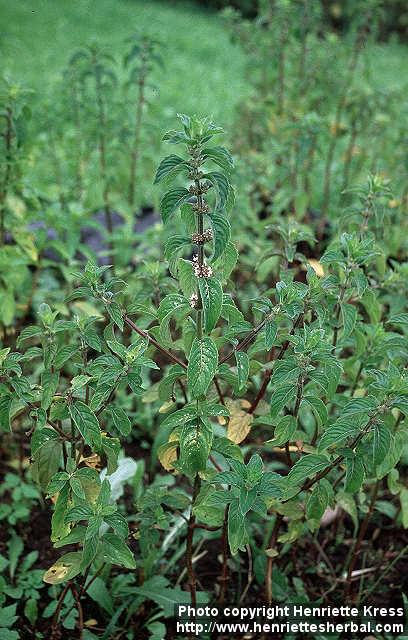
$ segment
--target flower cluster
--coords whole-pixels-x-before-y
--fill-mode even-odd
[[[213,272],[212,267],[208,265],[204,264],[199,264],[197,255],[193,255],[193,263],[194,275],[198,278],[208,278],[212,276]]]
[[[213,233],[211,228],[207,228],[203,233],[193,233],[191,237],[193,243],[199,245],[212,240],[213,238]]]

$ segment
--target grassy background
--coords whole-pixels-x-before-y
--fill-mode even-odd
[[[156,74],[155,80],[160,88],[160,102],[166,121],[178,112],[195,112],[213,115],[218,122],[226,126],[231,122],[234,107],[245,92],[244,73],[244,55],[229,42],[228,34],[216,14],[201,8],[194,3],[152,0],[32,0],[0,0],[0,15],[1,25],[0,44],[3,72],[38,92],[50,92],[74,49],[92,41],[104,44],[113,52],[124,53],[124,39],[135,32],[147,32],[158,36],[164,44],[165,70]]]
[[[135,32],[147,32],[158,36],[165,46],[166,71],[156,73],[155,81],[160,88],[160,110],[167,123],[178,111],[211,114],[221,124],[227,126],[231,123],[235,106],[246,93],[244,75],[245,57],[239,48],[231,44],[222,22],[214,12],[207,11],[193,2],[180,0],[37,0],[0,0],[0,50],[2,61],[2,71],[38,93],[51,91],[74,49],[94,40],[106,45],[121,58],[125,38]],[[408,72],[408,47],[396,44],[384,44],[373,47],[371,62],[374,83],[378,86],[398,87]]]

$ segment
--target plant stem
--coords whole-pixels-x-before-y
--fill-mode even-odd
[[[124,322],[134,331],[149,341],[153,345],[162,353],[167,356],[170,360],[179,365],[184,369],[187,369],[187,364],[180,360],[180,359],[158,343],[156,339],[151,336],[145,331],[141,329],[126,315],[124,317]]]
[[[273,557],[267,557],[267,566],[265,578],[265,586],[267,603],[270,605],[272,602],[273,593],[272,590],[272,577],[273,561]],[[274,526],[269,543],[268,548],[270,549],[274,549],[276,545],[279,532],[281,525],[283,521],[283,517],[281,514],[277,514]]]
[[[332,170],[334,157],[337,144],[337,134],[346,102],[349,88],[353,81],[359,57],[362,47],[364,41],[363,36],[367,26],[365,25],[357,31],[354,43],[350,62],[343,87],[342,86],[336,108],[334,121],[333,125],[334,129],[333,135],[331,136],[326,159],[324,174],[324,184],[322,210],[323,216],[327,216],[330,203]]]
[[[145,87],[146,73],[145,58],[142,53],[142,61],[140,75],[138,84],[139,88],[136,111],[134,135],[130,161],[130,172],[128,196],[129,205],[133,207],[135,202],[135,192],[136,174],[140,143],[141,133],[141,126],[143,113],[143,109],[145,101]]]
[[[6,167],[0,191],[0,246],[5,244],[5,226],[6,202],[11,176],[11,172],[12,160],[11,153],[13,133],[13,113],[11,107],[9,106],[5,108],[6,129],[3,135],[5,142],[5,155]]]
[[[364,603],[370,594],[375,591],[378,586],[382,581],[388,574],[398,561],[405,555],[408,550],[408,545],[406,545],[386,568],[369,590],[366,593],[364,597],[361,601],[360,604]]]
[[[263,381],[257,395],[253,401],[250,408],[248,412],[251,414],[255,411],[259,403],[264,396],[266,392],[272,373],[273,369],[269,369],[265,371],[265,372]],[[276,357],[277,358],[273,358],[273,349],[271,350],[270,355],[270,360],[277,361],[283,358],[284,355],[289,346],[290,342],[288,339],[282,345]],[[293,335],[295,330],[302,323],[303,314],[300,314],[294,323],[290,332],[289,335]],[[235,348],[238,350],[239,345]]]
[[[358,557],[368,526],[371,517],[374,509],[380,482],[378,479],[374,486],[370,502],[369,508],[360,528],[358,536],[352,552],[351,559],[348,568],[346,581],[345,596],[346,600],[351,596],[352,588],[352,576]]]
[[[200,490],[201,482],[199,475],[197,474],[194,479],[193,492],[191,506],[191,511],[188,524],[188,530],[186,544],[186,567],[189,579],[189,585],[191,597],[191,603],[193,607],[196,607],[197,602],[196,595],[196,578],[193,563],[193,540],[195,525],[195,518],[193,511],[194,504]]]
[[[220,584],[221,582],[220,590],[219,603],[222,604],[224,603],[227,589],[228,575],[228,559],[229,555],[228,550],[228,521],[229,505],[227,505],[225,509],[224,515],[222,535],[222,552],[223,556],[222,567],[222,572],[220,578]]]

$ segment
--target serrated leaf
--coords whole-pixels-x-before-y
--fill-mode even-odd
[[[243,455],[241,449],[234,443],[228,438],[222,437],[218,437],[214,439],[212,446],[213,451],[221,454],[227,458],[229,458],[243,462]]]
[[[358,430],[358,426],[355,423],[338,421],[332,425],[325,430],[320,440],[319,445],[319,451],[322,451],[335,444],[339,444],[350,437],[355,436]]]
[[[129,418],[123,409],[117,406],[110,406],[109,409],[112,420],[116,428],[123,436],[127,436],[130,434],[132,426]]]
[[[245,352],[241,351],[235,351],[235,357],[237,366],[238,386],[238,391],[241,391],[245,386],[247,382],[249,373],[249,360],[248,356]]]
[[[218,146],[210,147],[203,148],[202,153],[203,158],[212,160],[216,164],[223,169],[228,173],[232,170],[233,166],[233,159],[231,155],[225,147]]]
[[[363,460],[361,456],[354,455],[345,459],[346,468],[345,485],[344,490],[349,493],[354,493],[358,491],[362,485],[365,475],[365,470]]]
[[[291,469],[287,477],[290,484],[299,485],[305,480],[324,470],[325,469],[330,466],[330,461],[326,458],[322,456],[314,454],[308,454],[299,459]]]
[[[380,465],[389,451],[391,442],[391,433],[388,427],[383,423],[379,423],[372,426],[373,440],[373,462],[374,466]]]
[[[276,322],[272,321],[265,323],[265,348],[269,351],[272,347],[275,341],[278,329],[278,326]]]
[[[341,306],[342,324],[343,324],[342,337],[344,339],[351,335],[354,329],[356,323],[357,317],[357,310],[355,306],[344,302]]]
[[[216,193],[216,203],[218,208],[223,209],[227,202],[228,197],[230,188],[230,183],[227,177],[223,173],[219,172],[211,172],[206,174],[202,177],[206,179],[214,186]]]
[[[192,262],[179,258],[177,265],[177,271],[179,279],[179,284],[184,296],[188,299],[191,295],[197,291],[197,278],[194,273]]]
[[[221,283],[215,278],[198,278],[199,290],[202,302],[204,315],[204,324],[206,332],[211,332],[216,325],[220,316],[223,302],[223,293]]]
[[[101,552],[106,561],[122,566],[129,569],[136,569],[136,563],[132,553],[128,547],[118,535],[109,533],[104,535],[102,539]]]
[[[189,475],[194,475],[200,471],[205,470],[211,449],[213,434],[213,429],[211,424],[208,420],[203,420],[198,418],[195,422],[184,424],[180,436],[180,450],[179,465],[183,472]]]
[[[214,248],[212,258],[213,262],[222,255],[227,246],[231,236],[231,225],[225,214],[214,212],[210,217],[210,221],[213,231],[213,238]]]
[[[208,335],[200,339],[195,337],[191,347],[188,364],[187,373],[187,377],[188,387],[193,397],[197,398],[206,394],[208,388],[216,373],[218,365],[218,351],[215,343]]]
[[[216,262],[217,268],[222,271],[222,280],[227,280],[231,274],[235,267],[238,260],[238,253],[236,247],[230,240],[226,246],[222,255]]]
[[[308,403],[311,407],[317,419],[321,426],[325,426],[328,419],[328,415],[326,406],[321,399],[315,396],[310,396],[308,395],[303,397],[302,402]]]
[[[110,304],[106,304],[106,309],[110,317],[114,323],[118,326],[121,331],[123,331],[124,325],[123,317],[121,308],[119,304],[115,302],[111,302]]]
[[[69,410],[72,420],[87,444],[92,447],[101,445],[101,434],[98,421],[95,415],[87,405],[81,401],[76,401],[69,405]]]
[[[297,421],[294,417],[290,415],[285,415],[279,422],[275,428],[274,433],[274,437],[272,441],[267,441],[273,444],[279,446],[291,441],[297,429]]]
[[[183,188],[178,188],[168,191],[162,198],[160,204],[160,210],[164,224],[166,224],[172,214],[185,202],[192,196],[187,189]]]
[[[244,550],[249,541],[245,523],[245,518],[241,511],[238,501],[234,501],[229,505],[228,516],[228,538],[231,554],[234,555],[240,550]]]
[[[160,163],[157,170],[154,182],[155,185],[164,179],[170,179],[172,178],[187,165],[186,161],[181,157],[175,154],[171,154],[163,159]]]
[[[270,409],[270,413],[271,417],[276,417],[281,410],[289,403],[293,400],[296,394],[296,385],[285,385],[275,390],[272,394]]]
[[[0,428],[5,431],[11,431],[10,412],[11,405],[12,401],[12,396],[9,394],[4,394],[0,399]]]

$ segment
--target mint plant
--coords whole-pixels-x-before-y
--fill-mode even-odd
[[[44,580],[58,589],[52,623],[53,629],[76,608],[81,627],[80,603],[102,573],[109,575],[112,564],[132,572],[140,565],[140,584],[129,578],[144,602],[151,589],[182,602],[183,594],[165,578],[157,582],[155,573],[171,543],[160,534],[175,525],[169,540],[185,536],[185,570],[193,605],[207,596],[197,589],[196,551],[212,537],[220,537],[221,557],[217,595],[221,603],[234,595],[231,576],[244,552],[256,569],[258,588],[270,603],[281,580],[285,549],[318,534],[326,511],[340,504],[353,515],[358,531],[344,569],[348,597],[356,597],[352,578],[385,476],[401,505],[403,522],[408,522],[406,493],[395,469],[407,440],[406,419],[408,405],[406,315],[400,293],[405,284],[404,268],[386,261],[383,245],[391,193],[387,183],[376,175],[350,196],[356,199],[318,263],[310,263],[302,248],[315,242],[311,229],[292,220],[272,228],[274,250],[263,257],[272,260],[273,282],[247,302],[232,283],[239,280],[238,251],[233,241],[230,215],[237,207],[231,182],[234,166],[229,150],[216,143],[223,130],[207,119],[180,115],[181,129],[167,132],[163,140],[182,149],[165,157],[158,166],[155,182],[166,186],[160,206],[163,223],[170,231],[164,247],[169,273],[164,277],[150,264],[140,291],[92,261],[74,277],[79,286],[65,300],[73,312],[64,316],[44,303],[39,307],[37,324],[25,327],[18,336],[19,353],[5,347],[0,355],[0,421],[6,430],[15,423],[29,423],[33,478],[54,503],[50,536],[56,549],[70,548],[44,573]],[[129,438],[141,398],[162,404],[150,419],[155,425],[164,411],[152,448],[167,474],[146,485],[143,466],[134,482],[138,554],[134,558],[129,523],[112,488],[112,474],[121,467],[120,447]],[[357,509],[372,486],[371,498],[359,527]],[[254,580],[250,575],[239,596],[243,601]]]
[[[141,142],[144,114],[149,102],[150,76],[156,66],[163,66],[163,61],[160,51],[160,43],[153,37],[135,35],[128,39],[129,45],[129,50],[124,57],[124,65],[128,72],[128,79],[125,85],[131,95],[133,93],[132,89],[136,87],[136,95],[133,106],[134,114],[134,120],[130,128],[130,135],[131,139],[129,153],[130,153],[128,191],[128,204],[134,208],[136,189],[136,180]]]

